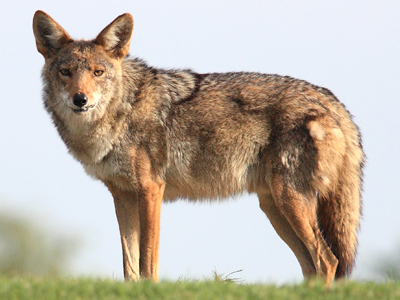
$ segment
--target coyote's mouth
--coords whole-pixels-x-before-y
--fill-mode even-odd
[[[95,106],[93,105],[89,106],[88,106],[80,108],[72,108],[72,111],[77,114],[83,114],[87,112]]]

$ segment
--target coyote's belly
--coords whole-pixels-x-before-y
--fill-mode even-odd
[[[170,163],[166,173],[166,187],[164,195],[164,200],[173,200],[177,198],[183,198],[191,200],[221,199],[247,191],[252,191],[258,179],[256,175],[259,167],[259,155],[261,146],[256,143],[248,143],[245,145],[237,143],[228,148],[222,149],[218,152],[208,150],[198,151],[182,151],[174,147],[170,153]]]

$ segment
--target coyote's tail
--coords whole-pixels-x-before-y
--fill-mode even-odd
[[[350,274],[353,268],[358,245],[357,236],[361,214],[362,169],[364,162],[364,155],[361,143],[361,137],[357,127],[351,120],[350,114],[348,115],[338,124],[332,124],[332,122],[325,122],[325,126],[327,133],[323,139],[319,141],[314,138],[318,150],[324,150],[318,152],[318,164],[316,174],[319,179],[319,183],[316,187],[318,194],[318,206],[317,210],[318,222],[319,227],[328,245],[333,253],[339,261],[335,277],[339,278]],[[347,111],[343,112],[346,116]]]

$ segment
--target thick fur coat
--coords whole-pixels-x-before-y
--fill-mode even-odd
[[[33,26],[38,50],[46,59],[42,74],[44,86],[43,93],[44,103],[61,137],[74,157],[80,161],[88,174],[104,183],[113,195],[120,228],[124,259],[125,279],[158,278],[158,250],[161,200],[171,201],[181,198],[191,201],[220,199],[246,192],[258,194],[261,207],[282,239],[288,244],[298,259],[305,277],[322,276],[328,284],[336,277],[341,277],[351,272],[355,257],[361,207],[361,181],[364,156],[359,132],[348,111],[329,90],[289,77],[252,73],[222,73],[198,74],[190,70],[167,70],[152,68],[138,58],[127,58],[133,27],[133,18],[128,14],[121,15],[108,26],[93,41],[72,40],[65,30],[44,12],[39,11],[35,14]]]

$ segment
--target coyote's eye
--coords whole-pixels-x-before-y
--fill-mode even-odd
[[[71,74],[71,72],[67,69],[61,69],[60,72],[63,76],[70,76]]]
[[[98,77],[102,75],[103,75],[104,71],[102,70],[96,70],[95,72],[94,70],[94,75]]]

